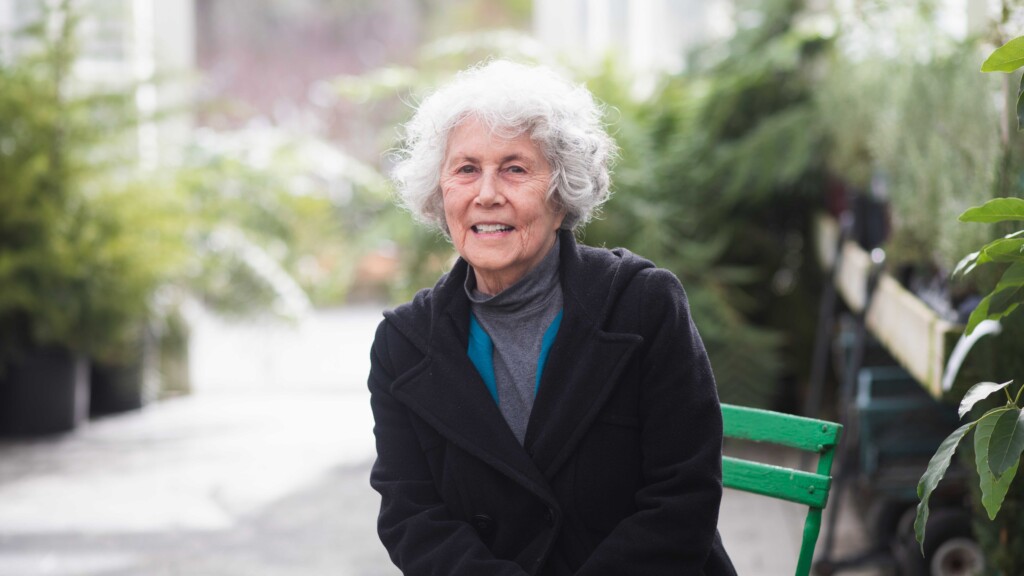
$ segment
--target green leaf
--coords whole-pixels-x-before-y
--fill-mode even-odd
[[[1024,413],[1018,408],[1012,408],[999,415],[994,425],[989,448],[989,465],[992,472],[996,477],[1003,475],[1006,470],[1020,459],[1021,454],[1024,450]]]
[[[961,222],[971,222],[992,223],[1010,220],[1024,220],[1024,199],[1018,198],[995,198],[981,205],[970,208],[965,211],[958,217]]]
[[[977,251],[969,254],[959,261],[951,275],[954,279],[960,276],[965,276],[971,272],[978,264],[978,259],[982,251]]]
[[[1024,297],[1024,286],[1010,286],[1002,288],[997,288],[991,295],[991,300],[989,306],[989,316],[995,315],[1004,316],[1012,312],[1019,304]]]
[[[1003,274],[994,290],[998,290],[1010,287],[1024,286],[1024,261],[1013,263]]]
[[[996,419],[990,413],[978,421],[974,437],[976,466],[980,479],[980,486],[982,493],[982,503],[991,521],[994,519],[1000,509],[1012,481],[1018,469],[1018,462],[1014,463],[1001,477],[997,478],[992,472],[989,466],[989,455],[990,441],[995,425]]]
[[[972,312],[969,317],[965,331],[965,335],[970,335],[978,325],[982,321],[986,319],[995,319],[999,317],[999,314],[990,314],[989,309],[992,296],[990,293],[982,299]]]
[[[963,418],[973,407],[977,402],[989,396],[995,392],[1003,389],[1013,382],[1013,380],[1009,380],[1003,383],[985,382],[978,383],[971,387],[964,396],[960,404],[958,412],[960,418]]]
[[[1018,37],[1011,40],[996,50],[986,59],[981,68],[981,72],[1012,72],[1024,65],[1024,37]]]
[[[1012,262],[1024,259],[1022,255],[1022,248],[1024,248],[1024,238],[1005,238],[993,241],[983,247],[981,251],[982,253],[979,257],[980,264],[982,259],[988,259],[984,261]]]
[[[970,422],[958,428],[944,440],[929,462],[926,471],[922,476],[917,488],[917,492],[920,499],[914,525],[916,539],[920,543],[922,552],[925,535],[925,529],[929,513],[928,502],[932,493],[943,477],[949,466],[953,454],[958,444],[977,422]]]

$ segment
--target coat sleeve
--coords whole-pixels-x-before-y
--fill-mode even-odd
[[[378,533],[392,560],[405,576],[526,576],[526,572],[516,563],[495,558],[470,525],[453,517],[437,492],[429,466],[407,408],[388,393],[395,374],[388,349],[388,325],[386,319],[378,328],[371,354],[371,371],[369,377],[377,456],[370,475],[371,486],[381,494],[381,506],[378,521]]]
[[[717,391],[706,352],[692,320],[683,288],[672,273],[659,269],[646,273],[640,303],[640,329],[645,341],[645,352],[641,359],[640,406],[642,461],[642,485],[635,495],[636,512],[622,520],[594,551],[578,572],[578,576],[632,574],[686,576],[703,574],[706,562],[717,539],[717,520],[722,491],[721,476],[722,424]]]

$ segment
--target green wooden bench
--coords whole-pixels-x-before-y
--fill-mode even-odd
[[[842,426],[836,423],[764,410],[723,404],[724,437],[773,444],[819,454],[816,472],[807,472],[723,455],[723,483],[725,487],[790,501],[808,506],[796,575],[805,576],[809,574],[815,546],[820,532],[822,512],[826,505],[831,484],[831,469]]]

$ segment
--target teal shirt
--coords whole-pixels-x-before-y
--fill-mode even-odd
[[[493,359],[493,343],[489,335],[480,325],[474,315],[470,313],[470,328],[469,343],[467,352],[471,361],[479,372],[490,394],[497,404],[498,396]],[[536,373],[534,395],[536,396],[540,383],[543,369],[547,357],[558,331],[562,317],[564,311],[559,311],[543,335]]]

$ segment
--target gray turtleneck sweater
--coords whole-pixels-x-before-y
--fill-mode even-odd
[[[471,303],[472,314],[490,338],[493,345],[493,366],[499,409],[521,445],[524,440],[537,388],[537,377],[544,335],[563,308],[563,298],[559,278],[559,243],[557,237],[554,246],[539,264],[513,285],[496,295],[490,296],[476,290],[475,273],[467,274],[465,289]]]

